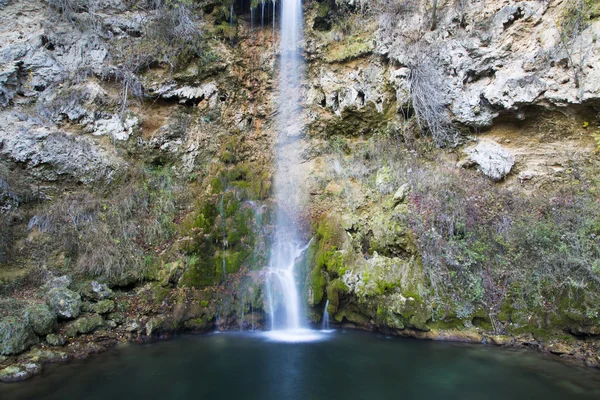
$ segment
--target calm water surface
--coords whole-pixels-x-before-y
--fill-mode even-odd
[[[570,366],[532,353],[480,346],[384,337],[366,333],[340,331],[326,334],[324,340],[307,343],[277,343],[259,333],[225,333],[197,336],[184,336],[168,341],[144,345],[123,345],[85,360],[59,366],[47,366],[43,374],[23,383],[13,384],[0,384],[0,399],[58,399],[65,400],[100,399],[104,400],[127,399],[437,399],[600,399],[600,373],[596,370]]]

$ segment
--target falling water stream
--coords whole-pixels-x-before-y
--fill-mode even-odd
[[[274,186],[277,204],[275,234],[267,274],[267,296],[270,305],[271,327],[270,335],[273,339],[285,341],[311,341],[319,338],[318,332],[307,329],[303,320],[303,313],[294,272],[296,264],[308,245],[302,242],[298,232],[298,221],[303,203],[302,198],[303,194],[299,187],[301,176],[299,172],[299,138],[302,132],[302,110],[300,98],[301,82],[303,78],[304,65],[300,50],[302,35],[302,7],[301,0],[284,0],[281,4],[279,81],[277,101],[278,115],[278,138],[276,148],[276,168]]]
[[[326,331],[330,329],[330,325],[329,316],[328,310],[329,300],[327,300],[325,306],[322,319],[322,330]]]

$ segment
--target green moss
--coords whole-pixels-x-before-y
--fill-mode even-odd
[[[321,303],[323,299],[325,291],[326,285],[326,280],[325,276],[323,272],[320,268],[315,268],[311,271],[310,278],[310,287],[312,294],[312,301],[310,301],[311,305],[313,306]]]
[[[189,255],[186,262],[185,270],[180,281],[180,286],[187,286],[199,288],[217,284],[221,280],[221,275],[216,272],[212,258],[205,255],[200,256],[196,255]],[[208,250],[206,254],[210,254],[213,252]]]
[[[337,312],[340,305],[340,299],[344,294],[348,293],[349,289],[345,283],[339,279],[334,279],[336,280],[331,281],[327,287],[327,298],[329,302],[328,311],[330,314],[334,314]]]
[[[213,317],[205,314],[200,317],[188,320],[184,322],[184,327],[191,330],[198,331],[204,331],[213,326]]]
[[[328,47],[328,52],[324,60],[329,63],[338,63],[345,62],[368,55],[374,50],[372,35],[369,32],[358,35],[354,35],[347,38],[339,43],[335,42],[330,44]]]
[[[167,287],[164,287],[160,285],[156,285],[153,287],[152,298],[153,302],[159,304],[163,302],[169,294],[171,289]]]
[[[434,320],[436,321],[431,320],[427,321],[427,325],[430,329],[437,330],[449,330],[464,329],[464,325],[463,321],[455,317],[445,319],[441,320]]]
[[[358,325],[364,325],[368,323],[370,319],[359,311],[352,307],[348,306],[341,309],[334,314],[332,314],[335,321],[341,324],[345,320],[354,323]]]

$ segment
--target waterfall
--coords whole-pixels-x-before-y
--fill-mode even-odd
[[[265,4],[265,0],[261,0],[261,31],[264,27],[264,20]]]
[[[267,273],[267,297],[270,305],[271,327],[271,336],[277,340],[290,341],[304,341],[317,339],[319,335],[305,328],[304,317],[294,273],[295,266],[304,251],[308,248],[308,244],[303,246],[299,236],[298,227],[305,194],[301,187],[303,180],[300,172],[299,139],[302,132],[301,82],[303,77],[304,65],[300,50],[302,35],[302,7],[301,0],[283,0],[281,4],[279,81],[277,101],[278,115],[277,125],[278,131],[276,147],[276,167],[274,183],[274,190],[277,204],[274,236]]]
[[[330,329],[329,325],[330,325],[329,319],[329,314],[327,310],[329,302],[329,300],[327,300],[325,306],[323,314],[322,323],[322,329],[324,330],[328,330]]]

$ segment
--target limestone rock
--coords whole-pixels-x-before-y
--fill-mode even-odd
[[[22,122],[16,114],[0,113],[0,156],[26,166],[28,175],[40,180],[52,182],[70,176],[83,183],[90,183],[98,181],[111,181],[122,167],[121,161],[92,142],[89,137],[75,136],[69,135],[57,129],[43,125],[34,118],[28,118]]]
[[[51,310],[58,315],[59,318],[68,319],[76,318],[80,314],[81,302],[81,296],[77,293],[65,288],[56,288],[49,291],[46,297],[46,301]]]
[[[395,193],[393,197],[394,203],[397,204],[403,202],[410,191],[410,187],[408,183],[404,183],[406,184],[401,185]]]
[[[50,310],[46,304],[38,304],[29,307],[25,313],[25,318],[35,333],[42,336],[46,335],[52,332],[56,323],[56,315]]]
[[[0,66],[0,108],[8,106],[11,100],[15,97],[18,87],[18,78],[17,80],[18,67],[15,63]]]
[[[476,146],[468,148],[465,151],[469,161],[477,165],[481,172],[495,181],[498,181],[505,177],[511,170],[515,162],[514,156],[506,149],[494,141],[488,140],[481,140]]]
[[[5,317],[0,322],[0,354],[7,355],[17,354],[25,350],[31,346],[38,343],[39,339],[35,334],[25,319],[17,317]]]

